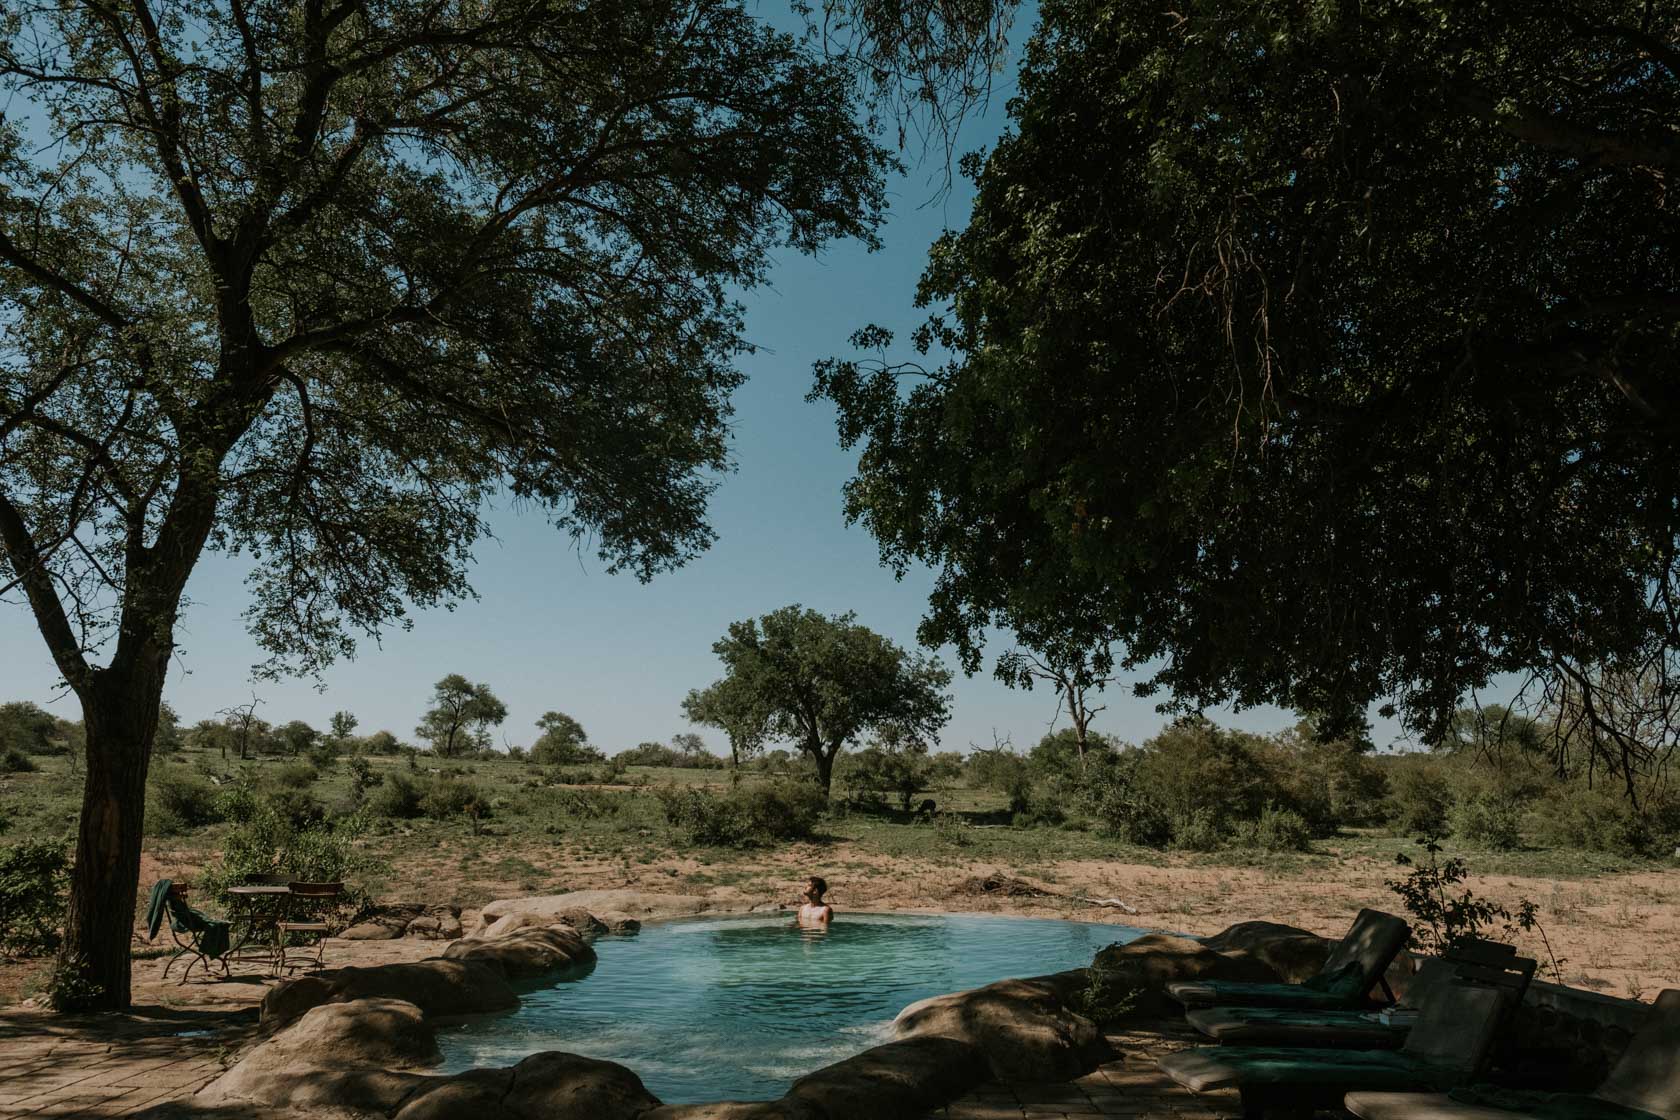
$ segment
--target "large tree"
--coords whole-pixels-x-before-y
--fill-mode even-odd
[[[502,723],[508,714],[506,706],[493,692],[487,683],[474,683],[459,674],[450,674],[435,683],[432,701],[414,733],[431,743],[433,752],[441,757],[450,757],[469,749],[480,749],[489,745],[489,728]]]
[[[1509,671],[1588,689],[1604,664],[1669,685],[1680,646],[1680,214],[1670,194],[1680,161],[1680,4],[1647,0],[1186,2],[1171,10],[1110,0],[1046,0],[1010,106],[1011,127],[993,151],[965,160],[979,192],[968,225],[934,245],[918,299],[931,310],[916,355],[894,353],[888,333],[868,328],[857,341],[876,356],[821,363],[814,393],[838,404],[841,442],[864,448],[846,503],[900,570],[919,560],[938,572],[921,639],[957,645],[972,672],[988,627],[1099,650],[1109,642],[1180,710],[1274,702],[1351,726],[1369,701],[1383,697],[1430,740],[1447,727],[1462,695]],[[1653,741],[1601,733],[1594,741],[1625,771],[1659,759],[1674,723]]]
[[[724,733],[730,743],[731,780],[738,781],[741,763],[760,750],[770,732],[772,712],[762,691],[738,677],[732,676],[720,680],[703,689],[691,690],[684,699],[682,707],[686,717],[695,723],[716,728]]]
[[[251,560],[249,624],[279,669],[318,670],[408,610],[461,597],[486,498],[500,494],[544,511],[562,533],[593,544],[608,567],[648,578],[708,544],[705,503],[725,456],[735,357],[747,346],[733,292],[760,282],[776,246],[812,251],[836,236],[871,237],[891,156],[867,132],[857,60],[766,28],[737,0],[474,0],[453,4],[324,0],[24,1],[0,12],[0,325],[0,543],[11,575],[0,591],[25,598],[55,663],[86,715],[88,762],[64,957],[103,1007],[125,1006],[147,766],[185,585],[206,549],[242,553]]]
[[[691,718],[700,718],[695,697],[727,696],[739,711],[763,713],[767,737],[789,741],[813,760],[825,794],[830,789],[836,755],[861,736],[890,729],[904,743],[927,743],[949,720],[949,672],[937,659],[906,652],[887,638],[857,623],[852,613],[829,617],[793,604],[760,617],[730,624],[727,635],[712,646],[725,667],[725,676],[701,693],[691,693],[687,706]]]

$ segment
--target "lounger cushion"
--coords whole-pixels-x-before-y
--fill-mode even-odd
[[[1332,950],[1320,974],[1301,984],[1255,984],[1225,981],[1182,981],[1166,985],[1166,993],[1187,1006],[1274,1006],[1306,1009],[1358,1007],[1403,947],[1409,935],[1409,925],[1399,917],[1368,909],[1361,910],[1347,933]]]
[[[1402,1046],[1410,1027],[1409,1023],[1392,1025],[1381,1022],[1374,1012],[1338,1010],[1316,1011],[1261,1007],[1216,1007],[1190,1010],[1185,1018],[1193,1028],[1225,1045],[1262,1046],[1308,1046],[1365,1049],[1390,1049]]]
[[[1513,1120],[1512,1113],[1496,1108],[1460,1103],[1445,1093],[1411,1093],[1362,1090],[1350,1093],[1344,1098],[1344,1108],[1361,1120]]]
[[[1447,1094],[1424,1094],[1389,1092],[1352,1092],[1345,1097],[1344,1107],[1361,1120],[1517,1120],[1523,1116],[1537,1120],[1658,1120],[1656,1114],[1629,1108],[1588,1095],[1531,1092],[1477,1086],[1456,1089]]]
[[[1320,1048],[1251,1048],[1231,1049],[1209,1047],[1182,1051],[1161,1060],[1160,1068],[1186,1087],[1199,1091],[1241,1086],[1297,1085],[1307,1087],[1363,1086],[1372,1088],[1428,1090],[1446,1088],[1463,1077],[1459,1072],[1432,1066],[1397,1051],[1356,1051]]]
[[[1166,985],[1166,993],[1188,1007],[1225,1006],[1260,1007],[1264,1006],[1300,1009],[1346,1009],[1352,1001],[1345,995],[1291,984],[1220,981],[1180,981]]]
[[[1680,989],[1667,989],[1659,994],[1646,1022],[1639,1029],[1595,1096],[1607,1101],[1674,1120],[1680,1120]]]

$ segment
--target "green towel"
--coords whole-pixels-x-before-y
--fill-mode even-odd
[[[172,928],[180,933],[197,935],[197,949],[207,957],[218,960],[225,956],[231,944],[231,925],[226,921],[214,918],[192,907],[179,897],[168,892],[167,885],[169,881],[165,880],[158,886],[164,886],[163,899],[168,912]],[[158,894],[158,888],[154,887],[153,896]]]
[[[156,882],[150,892],[147,910],[147,934],[148,940],[155,938],[162,924],[168,905],[169,893],[173,885],[172,880],[166,878]]]
[[[1360,989],[1364,979],[1364,970],[1357,961],[1351,961],[1332,972],[1321,972],[1303,982],[1302,987],[1335,995],[1354,997],[1364,994]]]

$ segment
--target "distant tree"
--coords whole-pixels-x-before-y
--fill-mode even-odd
[[[223,716],[225,722],[232,732],[232,739],[241,760],[246,760],[254,749],[259,749],[266,741],[270,729],[269,724],[256,716],[256,708],[264,702],[254,694],[249,702],[219,710],[217,714]]]
[[[695,723],[716,728],[723,732],[730,745],[730,764],[733,779],[738,781],[740,768],[743,762],[762,749],[771,725],[771,711],[760,691],[735,678],[725,678],[704,689],[691,690],[683,702],[684,715]]]
[[[31,701],[12,701],[0,705],[0,752],[13,749],[29,754],[46,754],[52,750],[52,742],[58,724],[53,716]]]
[[[1038,777],[1049,780],[1077,779],[1088,770],[1094,759],[1110,759],[1117,744],[1101,733],[1091,733],[1082,744],[1075,729],[1069,727],[1046,734],[1027,754],[1028,764]]]
[[[578,721],[566,714],[556,711],[548,711],[535,722],[542,733],[530,749],[531,760],[541,764],[553,765],[575,764],[601,761],[604,757],[601,751],[589,745],[586,731]]]
[[[908,742],[927,742],[948,722],[950,672],[936,659],[907,653],[886,638],[856,623],[852,613],[828,617],[792,604],[759,618],[731,624],[727,635],[712,646],[725,667],[725,677],[715,685],[738,691],[739,702],[767,713],[768,736],[789,741],[814,762],[825,795],[832,786],[834,761],[840,751],[864,735],[891,726]]]
[[[274,729],[274,738],[285,753],[295,757],[307,754],[316,744],[321,734],[304,720],[292,720]]]
[[[367,753],[381,755],[393,755],[401,752],[402,744],[395,735],[387,730],[381,730],[373,733],[363,739],[363,748]]]
[[[186,732],[187,741],[197,750],[218,751],[222,759],[226,760],[230,746],[235,745],[235,737],[225,720],[204,719],[197,722]]]
[[[432,704],[416,729],[416,734],[430,743],[435,754],[441,757],[452,757],[458,753],[477,749],[489,743],[488,728],[505,721],[507,708],[484,683],[474,684],[459,674],[450,674],[435,684]]]
[[[336,712],[330,717],[329,730],[330,737],[336,742],[342,744],[351,738],[359,722],[358,718],[352,713],[346,710],[341,710]]]
[[[159,709],[158,726],[155,734],[153,748],[157,753],[171,753],[179,750],[186,740],[176,712],[167,702],[162,702]]]
[[[950,754],[930,755],[927,744],[905,738],[889,725],[883,728],[873,742],[863,749],[846,757],[844,780],[848,789],[895,795],[903,812],[910,813],[915,795],[958,776],[961,771],[960,763],[953,761],[960,756]]]
[[[1010,686],[1031,690],[1036,682],[1046,683],[1054,688],[1060,709],[1066,713],[1071,723],[1079,770],[1085,769],[1085,757],[1091,738],[1090,725],[1096,715],[1106,709],[1106,705],[1092,705],[1091,694],[1101,692],[1113,679],[1111,673],[1099,667],[1113,664],[1106,648],[1096,654],[1078,643],[1047,643],[1044,652],[1017,648],[999,657],[995,675]]]

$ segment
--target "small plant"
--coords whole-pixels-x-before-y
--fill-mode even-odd
[[[413,819],[422,815],[422,800],[425,793],[414,780],[405,774],[393,772],[386,775],[386,779],[370,799],[369,809],[374,814],[393,819]]]
[[[1122,969],[1105,962],[1100,953],[1087,971],[1088,979],[1086,987],[1080,991],[1077,1003],[1080,1012],[1101,1026],[1117,1020],[1136,1007],[1139,991]]]
[[[952,812],[938,812],[934,818],[934,830],[939,839],[956,847],[965,847],[971,843],[972,826],[959,814]]]
[[[1258,819],[1245,825],[1240,831],[1240,839],[1248,846],[1270,852],[1305,852],[1311,850],[1313,830],[1301,814],[1272,804],[1263,809]]]
[[[318,780],[319,772],[310,762],[298,760],[288,762],[280,766],[275,775],[275,782],[283,788],[303,790],[308,788]]]
[[[55,950],[60,940],[59,926],[64,910],[64,893],[68,882],[69,859],[62,844],[44,841],[25,840],[0,849],[0,952],[18,956],[37,956]]]
[[[1203,807],[1175,818],[1172,824],[1172,847],[1183,851],[1206,852],[1216,851],[1225,846],[1227,834],[1211,810]]]
[[[85,978],[86,968],[86,957],[61,958],[55,963],[46,992],[49,1007],[61,1012],[71,1012],[88,1008],[94,1005],[104,993],[103,987],[96,982]]]
[[[1515,851],[1521,847],[1522,840],[1520,828],[1525,807],[1518,799],[1493,791],[1485,791],[1465,798],[1452,810],[1451,817],[1454,834],[1466,841],[1498,851]]]
[[[1412,945],[1418,949],[1439,953],[1464,938],[1478,935],[1484,930],[1492,928],[1510,929],[1511,915],[1502,905],[1478,896],[1464,884],[1468,876],[1467,866],[1462,858],[1438,859],[1442,849],[1439,836],[1428,834],[1416,840],[1427,854],[1427,862],[1418,863],[1403,852],[1396,856],[1397,865],[1412,868],[1402,879],[1385,881],[1389,889],[1399,896],[1412,919]]]
[[[353,806],[360,808],[365,802],[369,791],[383,781],[382,775],[377,774],[364,756],[356,755],[349,760],[348,766],[351,782],[351,799]]]

